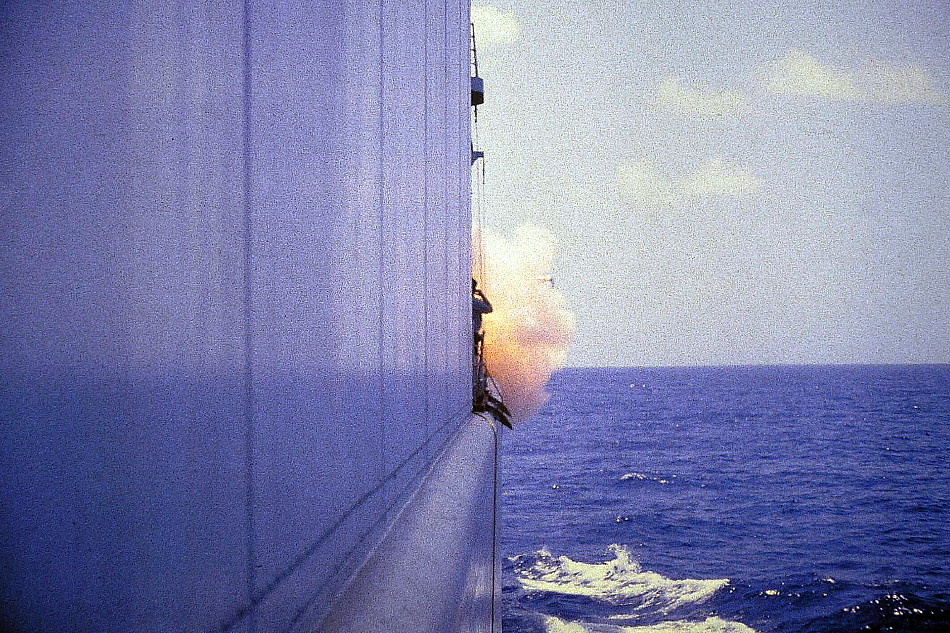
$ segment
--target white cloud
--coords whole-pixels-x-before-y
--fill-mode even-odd
[[[690,198],[739,197],[757,192],[759,185],[758,181],[754,178],[749,170],[727,164],[720,158],[715,158],[705,163],[699,170],[679,177],[676,181],[677,188],[686,196]]]
[[[662,79],[657,89],[656,102],[661,107],[689,115],[701,117],[712,117],[735,114],[745,107],[746,101],[740,90],[732,89],[715,90],[704,87],[693,87],[686,85],[679,79],[668,76]]]
[[[920,65],[892,65],[878,62],[863,67],[858,74],[858,80],[870,100],[888,104],[915,103],[948,103],[947,95],[938,89],[931,74]]]
[[[920,65],[897,65],[876,61],[857,70],[834,69],[821,63],[814,57],[799,50],[792,50],[770,67],[765,86],[772,92],[789,95],[817,97],[834,100],[890,104],[919,103],[947,103],[947,96],[936,87],[932,75]]]
[[[522,31],[521,24],[513,12],[500,10],[490,5],[484,4],[473,4],[471,8],[471,17],[474,24],[477,47],[489,47],[514,43],[520,39]]]
[[[676,176],[665,176],[654,161],[644,160],[621,164],[618,175],[621,192],[627,200],[642,208],[657,208],[678,206],[696,200],[716,198],[739,198],[756,193],[760,187],[758,180],[747,169],[729,164],[719,158],[713,158],[694,171]]]
[[[853,81],[846,72],[838,71],[822,65],[817,59],[799,50],[791,50],[784,57],[773,65],[767,80],[767,86],[770,91],[782,94],[825,97],[833,99],[852,99],[857,97],[858,93]]]
[[[650,208],[671,206],[675,203],[676,197],[672,183],[660,173],[654,161],[644,160],[621,165],[618,174],[621,190],[626,198],[638,206]]]

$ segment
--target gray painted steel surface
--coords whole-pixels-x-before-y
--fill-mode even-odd
[[[501,613],[495,604],[500,588],[500,566],[495,555],[495,539],[485,537],[494,534],[496,521],[494,497],[499,439],[493,427],[480,417],[472,417],[453,439],[398,518],[373,556],[340,595],[319,628],[322,633],[359,633],[367,631],[422,631],[467,633],[501,631]]]
[[[4,3],[0,9],[0,220],[2,224],[0,436],[0,624],[26,631],[288,631],[312,628],[462,422],[470,403],[470,285],[468,5],[458,0],[383,0],[379,2],[109,2]]]

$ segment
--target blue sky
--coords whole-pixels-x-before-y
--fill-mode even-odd
[[[503,234],[526,222],[546,226],[560,239],[554,279],[578,319],[569,364],[582,366],[777,363],[950,362],[950,6],[944,2],[876,3],[568,2],[499,0],[474,3],[481,74],[486,80],[486,103],[479,111],[478,132],[488,177],[481,204],[489,227]]]

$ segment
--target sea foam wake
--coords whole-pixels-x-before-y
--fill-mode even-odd
[[[718,617],[709,617],[702,621],[695,621],[679,620],[649,625],[626,627],[603,624],[595,624],[564,621],[558,618],[549,616],[544,619],[546,633],[756,633],[754,630],[740,623],[724,620]]]
[[[542,615],[541,620],[548,633],[753,633],[752,629],[740,623],[727,621],[717,617],[707,617],[702,620],[675,619],[662,621],[656,620],[682,609],[702,604],[730,583],[728,579],[671,579],[652,571],[642,569],[626,547],[612,543],[608,548],[614,557],[602,563],[589,563],[576,561],[566,556],[554,556],[548,549],[542,549],[529,556],[518,556],[513,559],[517,581],[523,591],[587,598],[612,607],[612,612],[602,622],[570,621],[549,615]],[[648,619],[650,624],[637,624]]]
[[[655,572],[643,570],[624,546],[613,544],[608,548],[616,557],[603,563],[586,563],[573,560],[566,556],[555,557],[547,550],[543,549],[536,553],[533,563],[526,568],[518,568],[518,583],[526,590],[554,592],[564,594],[588,596],[611,604],[632,606],[637,610],[648,610],[665,614],[685,605],[705,602],[717,591],[728,584],[728,579],[695,580],[691,579],[676,580],[667,578]]]

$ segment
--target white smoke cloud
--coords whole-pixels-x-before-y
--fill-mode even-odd
[[[704,87],[695,87],[684,84],[680,79],[668,76],[662,79],[657,89],[656,96],[657,105],[665,109],[696,117],[715,117],[736,114],[746,107],[746,100],[741,91],[734,89],[715,90]]]
[[[479,48],[510,44],[518,41],[521,37],[522,31],[521,24],[513,12],[500,10],[490,5],[477,3],[471,6],[471,18],[474,25],[477,43]]]
[[[626,163],[620,166],[618,176],[621,192],[627,200],[642,208],[656,208],[677,206],[696,200],[715,198],[737,198],[756,193],[760,187],[759,182],[748,169],[732,165],[717,157],[709,160],[692,172],[676,176],[668,176],[662,172],[654,161],[644,160]]]
[[[575,321],[572,313],[567,310],[563,297],[550,280],[551,270],[557,240],[549,230],[533,225],[524,225],[509,239],[488,232],[482,233],[480,256],[476,234],[474,273],[495,311],[484,316],[485,342],[485,361],[489,373],[500,389],[502,398],[516,420],[524,420],[548,399],[545,386],[554,371],[564,366]]]
[[[941,104],[948,102],[947,95],[937,87],[931,74],[921,66],[913,64],[901,65],[875,61],[857,70],[835,69],[821,63],[814,57],[800,50],[791,50],[781,59],[771,64],[766,77],[766,86],[769,91],[780,94],[822,98],[830,100],[877,103],[891,105],[917,103]]]

